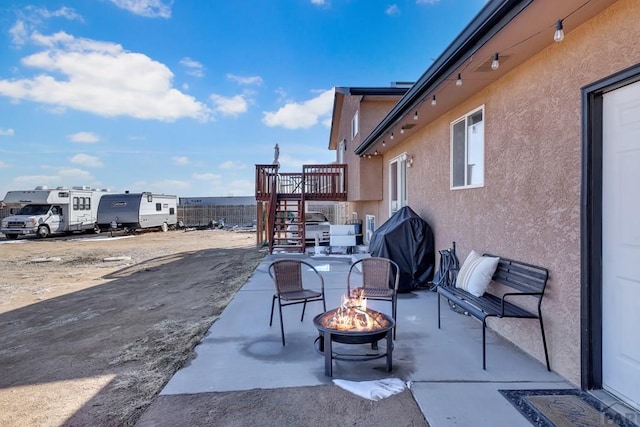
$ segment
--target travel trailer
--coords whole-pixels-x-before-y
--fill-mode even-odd
[[[138,229],[158,228],[166,232],[170,227],[174,227],[177,222],[177,196],[154,194],[149,192],[137,193],[130,193],[126,192],[121,194],[113,194],[105,195],[99,202],[97,217],[98,226],[103,230],[113,230],[124,229],[130,231],[134,231]]]
[[[43,186],[39,186],[32,190],[20,190],[7,192],[3,202],[9,206],[16,206],[20,209],[14,214],[2,219],[0,229],[7,239],[14,240],[21,235],[35,235],[41,239],[55,233],[83,232],[88,231],[99,232],[100,230],[97,224],[97,208],[101,197],[106,194],[108,190],[96,190],[86,186],[69,188],[59,187],[53,190]]]

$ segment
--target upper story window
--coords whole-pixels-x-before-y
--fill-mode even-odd
[[[356,111],[353,117],[351,124],[351,137],[353,140],[358,133],[359,125],[359,113],[360,112]]]
[[[484,105],[459,119],[451,123],[451,189],[481,187],[484,185]]]

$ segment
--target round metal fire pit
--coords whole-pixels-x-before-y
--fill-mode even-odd
[[[328,319],[334,317],[339,308],[317,315],[313,320],[314,324],[319,332],[319,349],[325,356],[325,375],[332,376],[332,359],[340,360],[357,361],[371,360],[386,357],[387,359],[387,372],[390,372],[392,368],[392,352],[393,348],[392,331],[395,325],[395,321],[391,317],[373,310],[367,309],[367,313],[378,318],[380,321],[374,328],[366,330],[354,329],[339,329],[328,326]],[[382,353],[357,355],[340,355],[333,353],[332,347],[332,343],[336,342],[344,344],[371,344],[373,349],[377,350],[377,341],[387,338],[386,352]]]

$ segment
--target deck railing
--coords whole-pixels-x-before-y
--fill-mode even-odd
[[[282,196],[296,196],[304,193],[305,200],[322,201],[347,201],[347,164],[330,164],[328,165],[303,165],[302,173],[279,173],[277,165],[256,165],[256,200],[263,201],[269,201],[271,196],[274,192]]]

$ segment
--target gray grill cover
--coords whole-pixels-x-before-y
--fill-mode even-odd
[[[435,268],[435,260],[434,237],[430,226],[409,207],[405,206],[399,210],[373,233],[369,245],[369,250],[372,256],[382,257],[390,259],[397,263],[400,269],[400,279],[398,292],[409,292],[418,286],[423,286],[432,280]]]

